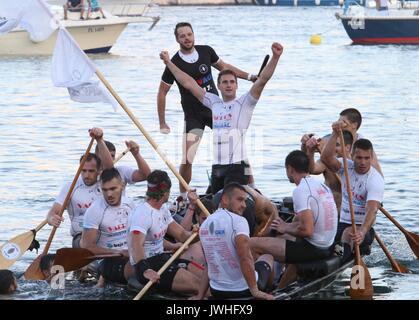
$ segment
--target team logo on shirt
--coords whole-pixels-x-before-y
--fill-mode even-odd
[[[209,69],[207,65],[205,64],[201,64],[199,67],[199,71],[203,74],[207,73]]]

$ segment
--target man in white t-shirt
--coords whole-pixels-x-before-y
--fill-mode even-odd
[[[332,254],[333,250],[333,246],[337,228],[337,211],[332,192],[326,185],[314,179],[309,176],[309,160],[307,155],[303,152],[299,150],[294,150],[286,157],[285,164],[287,176],[290,182],[298,185],[293,192],[293,204],[296,217],[292,223],[285,223],[281,218],[277,218],[271,222],[270,228],[278,233],[282,236],[274,238],[252,238],[250,242],[252,250],[255,254],[271,253],[276,260],[292,264],[317,260],[326,258]]]
[[[205,90],[191,77],[176,66],[170,59],[169,54],[165,51],[160,52],[160,57],[177,80],[185,89],[190,91],[201,103],[212,111],[214,156],[211,179],[211,190],[213,194],[222,189],[224,185],[230,182],[237,182],[244,185],[249,183],[250,172],[245,147],[245,135],[250,123],[254,108],[266,84],[273,74],[283,50],[282,46],[278,43],[272,43],[272,57],[251,88],[250,91],[238,98],[236,97],[237,85],[237,75],[231,70],[226,69],[221,71],[218,76],[217,86],[221,93],[222,98]]]
[[[138,144],[134,141],[130,140],[125,142],[135,160],[137,164],[137,169],[127,166],[120,165],[114,166],[119,172],[123,181],[127,184],[132,184],[146,180],[148,175],[151,171],[149,166],[145,160],[140,153],[140,148]],[[94,153],[100,156],[105,152],[109,152],[110,156],[113,162],[115,160],[116,150],[115,146],[112,142],[104,140],[107,150],[101,150],[102,145],[97,145]]]
[[[161,292],[172,291],[185,294],[192,293],[197,294],[199,285],[199,277],[202,273],[202,266],[185,259],[177,259],[159,276],[157,272],[171,257],[171,253],[165,253],[163,244],[166,233],[180,242],[184,242],[192,235],[192,231],[187,231],[176,222],[173,219],[169,210],[165,204],[169,199],[171,184],[171,180],[165,171],[155,170],[150,173],[147,179],[147,186],[146,201],[138,206],[130,215],[128,225],[128,245],[130,260],[129,276],[136,277],[140,284],[145,285],[151,280],[155,283],[153,288]],[[193,197],[188,194],[189,199],[192,205],[195,205],[196,193]]]
[[[102,197],[100,186],[98,180],[102,167],[105,169],[113,167],[112,159],[103,157],[103,162],[99,157],[92,153],[90,153],[82,169],[80,177],[77,181],[71,196],[71,198],[67,208],[71,223],[71,228],[70,232],[73,239],[72,246],[76,248],[81,246],[79,245],[83,228],[83,217],[85,212],[95,200]],[[62,208],[62,205],[70,188],[71,182],[67,182],[62,188],[47,216],[48,224],[53,226],[58,227],[64,219],[58,215]],[[103,138],[103,131],[99,128],[93,128],[89,130],[91,137],[95,138],[98,145],[101,145],[106,148]]]
[[[351,258],[354,241],[360,246],[361,253],[369,253],[369,248],[374,238],[374,230],[372,227],[375,222],[377,212],[383,200],[384,188],[384,180],[380,173],[372,166],[373,152],[373,147],[371,142],[366,139],[360,139],[355,142],[352,148],[352,160],[348,159],[348,171],[353,195],[352,196],[357,230],[356,235],[352,233],[348,196],[342,158],[337,160],[334,150],[334,146],[339,137],[339,130],[346,129],[347,124],[343,121],[337,121],[332,126],[333,132],[323,151],[321,159],[327,166],[331,170],[339,174],[342,182],[342,201],[339,224],[336,239],[341,240],[344,246],[344,260]]]
[[[124,271],[125,266],[128,261],[128,248],[127,244],[128,222],[128,216],[134,208],[134,204],[132,200],[123,195],[125,185],[119,173],[115,168],[103,170],[100,180],[101,188],[103,196],[96,200],[85,213],[83,221],[83,227],[82,238],[80,243],[81,247],[90,250],[93,254],[97,255],[113,253],[119,253],[124,257],[118,258],[111,258],[105,259],[99,264],[99,268],[100,273],[105,279],[125,284]]]
[[[273,259],[272,255],[262,255],[255,264],[248,244],[250,239],[249,226],[246,219],[242,215],[246,207],[247,192],[243,186],[237,183],[231,183],[226,185],[221,196],[219,208],[205,220],[201,226],[199,234],[206,260],[206,266],[200,289],[194,299],[203,299],[209,287],[212,295],[215,299],[231,299],[249,297],[254,297],[260,299],[273,299],[273,296],[262,291],[267,289],[269,279],[272,273]]]

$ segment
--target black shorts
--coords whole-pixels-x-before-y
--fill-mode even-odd
[[[332,253],[333,245],[328,248],[320,248],[315,246],[306,240],[302,238],[297,237],[295,241],[286,240],[285,263],[297,263],[308,262],[323,259],[329,257]]]
[[[217,164],[212,166],[211,181],[211,186],[212,194],[216,194],[220,190],[224,188],[228,183],[235,182],[243,185],[247,185],[249,181],[249,175],[246,175],[250,166],[247,161],[243,161],[231,164],[221,165]]]
[[[184,117],[185,125],[185,132],[188,133],[194,130],[201,130],[200,132],[196,132],[196,134],[201,135],[204,130],[205,130],[205,126],[206,126],[212,129],[212,114],[211,110],[208,109],[209,112],[203,112],[197,113],[193,115],[189,115],[185,114],[185,119]]]
[[[259,290],[265,291],[267,286],[271,271],[271,268],[267,262],[263,261],[257,261],[255,264],[255,270],[258,275],[258,280],[257,282]],[[240,291],[222,291],[214,289],[210,287],[211,294],[214,299],[225,299],[244,298],[248,298],[253,297],[249,289],[244,290]]]
[[[80,234],[76,234],[73,238],[72,243],[72,248],[81,248],[80,243],[82,235],[82,233],[78,233]]]
[[[166,292],[172,290],[172,284],[175,276],[178,270],[182,268],[186,269],[191,261],[183,259],[175,259],[173,263],[164,271],[160,277],[160,281],[152,286],[157,292]],[[173,255],[170,253],[163,253],[146,259],[147,262],[153,270],[157,272],[170,258]],[[146,285],[149,281],[143,274],[139,275],[137,273],[137,279],[142,285]]]
[[[116,283],[122,284],[126,284],[127,282],[124,276],[124,272],[125,266],[129,259],[126,257],[118,257],[116,258],[108,258],[104,259],[100,262],[98,270],[99,274],[103,276],[107,280]]]
[[[367,234],[365,236],[364,240],[359,247],[360,249],[360,253],[369,255],[370,253],[370,247],[373,241],[374,241],[375,231],[372,227]],[[347,223],[339,222],[338,224],[337,233],[335,237],[335,243],[337,243],[341,242],[341,238],[343,233],[345,229],[346,229],[350,227],[351,229],[352,225]],[[357,228],[360,228],[360,225],[357,225]]]

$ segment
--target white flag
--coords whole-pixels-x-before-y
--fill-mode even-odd
[[[103,102],[108,103],[112,105],[115,112],[118,107],[118,103],[105,87],[101,83],[97,81],[91,81],[86,83],[82,83],[81,85],[72,87],[68,87],[68,91],[72,100],[77,102],[86,103]]]
[[[52,80],[54,85],[58,87],[67,87],[72,100],[83,103],[102,102],[108,103],[112,105],[116,111],[118,103],[105,87],[96,80],[92,80],[95,74],[96,68],[63,26],[59,31],[52,59]]]
[[[58,22],[43,0],[21,0],[17,1],[5,0],[0,0],[0,15],[4,20],[4,24],[0,25],[0,33],[8,32],[18,25],[29,32],[29,34],[32,41],[37,42],[43,41],[50,37],[52,33],[58,28]]]

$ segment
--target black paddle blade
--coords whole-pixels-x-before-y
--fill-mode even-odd
[[[261,73],[267,64],[270,56],[268,55],[266,55],[264,59],[258,74],[258,78],[259,77]]]
[[[37,255],[38,254],[38,250],[40,247],[40,243],[35,239],[34,238],[32,242],[27,250],[32,251],[32,250],[36,250]]]

